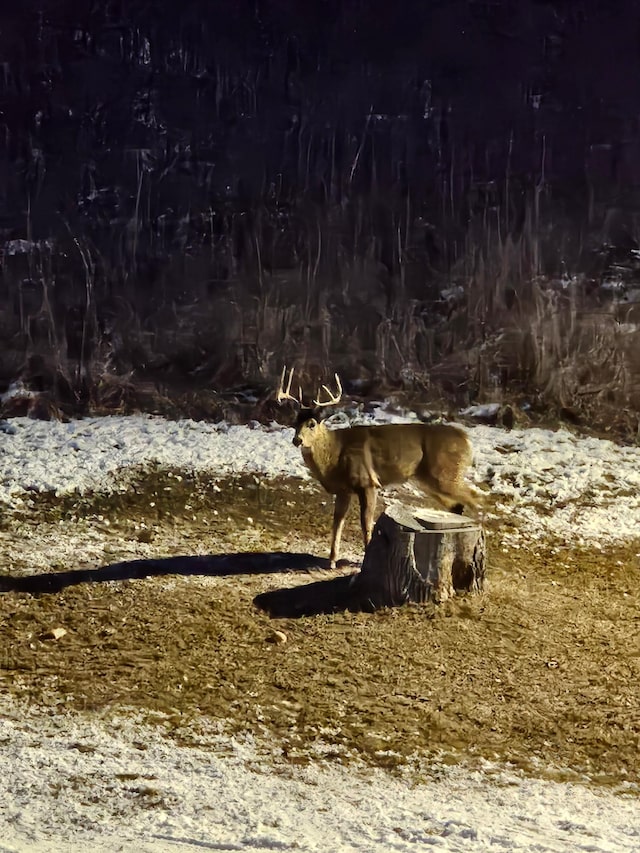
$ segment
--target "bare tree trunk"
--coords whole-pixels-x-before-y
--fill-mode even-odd
[[[361,572],[353,578],[351,589],[352,597],[367,607],[398,606],[408,602],[443,601],[459,592],[476,592],[482,589],[485,573],[486,552],[484,530],[473,520],[449,513],[435,510],[413,510],[398,504],[390,507],[377,521],[371,542],[366,550]]]

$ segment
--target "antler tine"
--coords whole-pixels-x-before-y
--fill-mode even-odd
[[[298,389],[299,393],[298,398],[291,394],[291,387],[295,368],[293,366],[289,372],[288,380],[286,390],[284,387],[284,383],[287,369],[285,364],[282,372],[279,387],[276,396],[278,403],[281,403],[285,400],[290,400],[299,404],[302,405],[302,392],[301,388]]]
[[[338,404],[342,396],[343,390],[339,376],[336,372],[334,375],[337,389],[337,393],[335,394],[329,389],[327,385],[322,385],[321,388],[330,398],[326,401],[321,401],[318,399],[314,399],[313,402],[314,406],[321,407]]]

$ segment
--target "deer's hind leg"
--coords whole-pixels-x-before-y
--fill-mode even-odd
[[[332,568],[335,568],[340,549],[341,539],[346,516],[351,502],[352,493],[347,490],[337,493],[335,498],[332,537],[330,556],[330,564]]]
[[[374,487],[366,487],[368,488],[359,489],[357,493],[360,505],[360,518],[365,550],[371,540],[374,526],[374,520],[377,497],[377,489]]]
[[[468,465],[462,464],[455,459],[450,462],[446,458],[430,464],[425,460],[419,465],[415,473],[415,478],[438,503],[450,512],[461,514],[467,509],[476,510],[477,503],[470,488],[466,484],[463,479],[464,471]],[[466,459],[462,461],[466,463]]]

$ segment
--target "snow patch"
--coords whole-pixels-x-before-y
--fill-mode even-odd
[[[422,768],[423,783],[359,766],[342,766],[321,761],[305,767],[293,767],[273,756],[266,757],[251,738],[228,739],[213,726],[198,746],[180,747],[164,736],[163,726],[153,726],[127,715],[105,719],[68,715],[52,716],[23,712],[5,702],[0,721],[0,853],[93,852],[120,851],[124,853],[209,850],[412,851],[422,847],[453,853],[470,850],[497,850],[544,853],[572,850],[593,853],[629,853],[640,848],[640,822],[637,796],[590,790],[580,784],[539,781],[486,763],[478,770],[436,763]]]
[[[268,479],[285,476],[309,480],[309,475],[298,450],[292,444],[293,430],[273,425],[267,428],[204,423],[190,420],[171,421],[143,415],[75,420],[65,423],[17,418],[10,420],[11,430],[0,430],[0,505],[19,508],[31,492],[48,492],[58,495],[124,489],[131,470],[153,466],[207,474],[215,478],[251,472]],[[565,430],[528,429],[514,432],[485,425],[467,429],[474,448],[475,464],[472,475],[476,485],[499,500],[496,516],[509,518],[513,528],[504,537],[512,545],[543,536],[562,542],[605,545],[640,536],[640,447],[616,445],[611,441],[574,435]],[[390,412],[381,404],[370,414],[351,418],[360,423],[384,422],[389,423],[416,422],[418,418]],[[351,421],[340,413],[329,420],[330,427],[345,427]]]

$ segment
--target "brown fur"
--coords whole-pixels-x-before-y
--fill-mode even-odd
[[[375,426],[357,426],[345,429],[330,430],[306,409],[297,420],[294,444],[301,447],[304,460],[312,474],[329,493],[336,495],[330,557],[332,567],[337,562],[344,520],[354,493],[358,496],[365,549],[371,539],[378,488],[414,479],[439,503],[451,511],[461,512],[465,506],[476,504],[463,476],[473,460],[469,438],[461,429],[450,425],[394,424]]]

